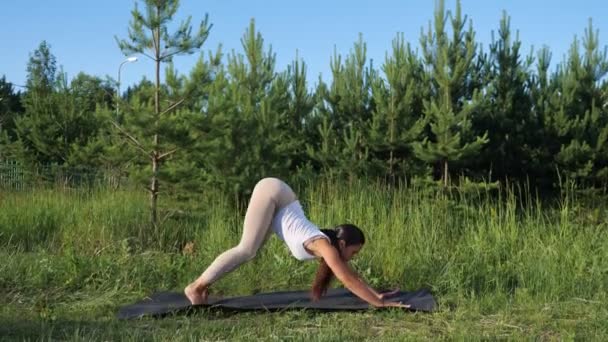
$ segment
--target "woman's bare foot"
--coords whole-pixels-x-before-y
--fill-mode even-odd
[[[199,290],[194,282],[185,288],[184,292],[187,297],[193,305],[205,304],[207,302],[208,296],[208,289],[209,288],[205,287]]]

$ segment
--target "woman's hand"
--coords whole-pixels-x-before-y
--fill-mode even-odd
[[[383,307],[391,307],[406,308],[410,308],[410,305],[408,304],[404,304],[400,302],[384,302],[382,306]]]
[[[400,290],[398,288],[391,291],[383,292],[385,293],[380,293],[378,297],[380,298],[378,299],[384,300],[393,296],[397,294]]]
[[[382,302],[382,306],[379,307],[393,307],[406,308],[410,308],[410,304],[404,304],[400,302],[388,302],[389,298],[394,296],[399,293],[400,290],[397,287],[396,289],[377,294],[377,296]]]

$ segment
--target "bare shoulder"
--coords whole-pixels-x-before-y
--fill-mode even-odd
[[[305,247],[314,255],[318,257],[326,259],[328,258],[339,257],[339,256],[335,248],[331,245],[329,241],[325,238],[320,237],[309,242]]]
[[[334,246],[330,244],[327,239],[319,239],[314,241],[310,244],[309,249],[312,253],[314,255],[323,259],[339,280],[343,282],[348,281],[349,277],[352,278],[352,272],[346,263],[342,259],[340,255]]]

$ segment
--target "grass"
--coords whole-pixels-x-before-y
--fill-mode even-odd
[[[122,322],[113,318],[119,307],[159,289],[178,290],[202,272],[218,253],[239,241],[243,210],[233,210],[228,200],[218,193],[203,194],[194,202],[180,205],[182,210],[170,210],[177,203],[163,203],[163,226],[156,230],[149,228],[146,195],[131,191],[71,191],[47,190],[0,194],[0,322],[0,340],[306,340],[475,340],[479,339],[538,340],[606,340],[608,336],[608,314],[606,292],[608,281],[608,210],[605,199],[594,198],[590,201],[569,190],[551,205],[513,191],[444,194],[414,186],[395,190],[378,183],[360,182],[349,184],[323,182],[301,186],[298,192],[310,219],[323,228],[350,221],[364,228],[369,241],[352,265],[375,287],[430,288],[440,303],[437,314],[411,314],[396,310],[358,313],[325,313],[299,312],[230,314],[208,311],[189,316]],[[312,280],[316,264],[297,262],[277,239],[273,237],[255,259],[219,281],[212,290],[219,294],[234,295],[285,289],[306,289]]]

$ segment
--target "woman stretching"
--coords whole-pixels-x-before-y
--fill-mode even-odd
[[[341,225],[332,230],[321,230],[307,219],[295,194],[286,183],[276,178],[264,178],[255,185],[245,217],[243,233],[240,243],[235,247],[226,251],[217,257],[201,276],[185,288],[185,294],[193,304],[204,304],[207,300],[209,287],[216,281],[243,263],[252,259],[273,231],[287,246],[295,258],[302,260],[320,259],[320,264],[312,288],[312,299],[316,301],[325,293],[334,274],[354,294],[376,307],[410,307],[401,303],[387,302],[383,300],[395,292],[378,293],[368,285],[348,266],[347,262],[360,251],[365,241],[362,231],[354,225]]]

